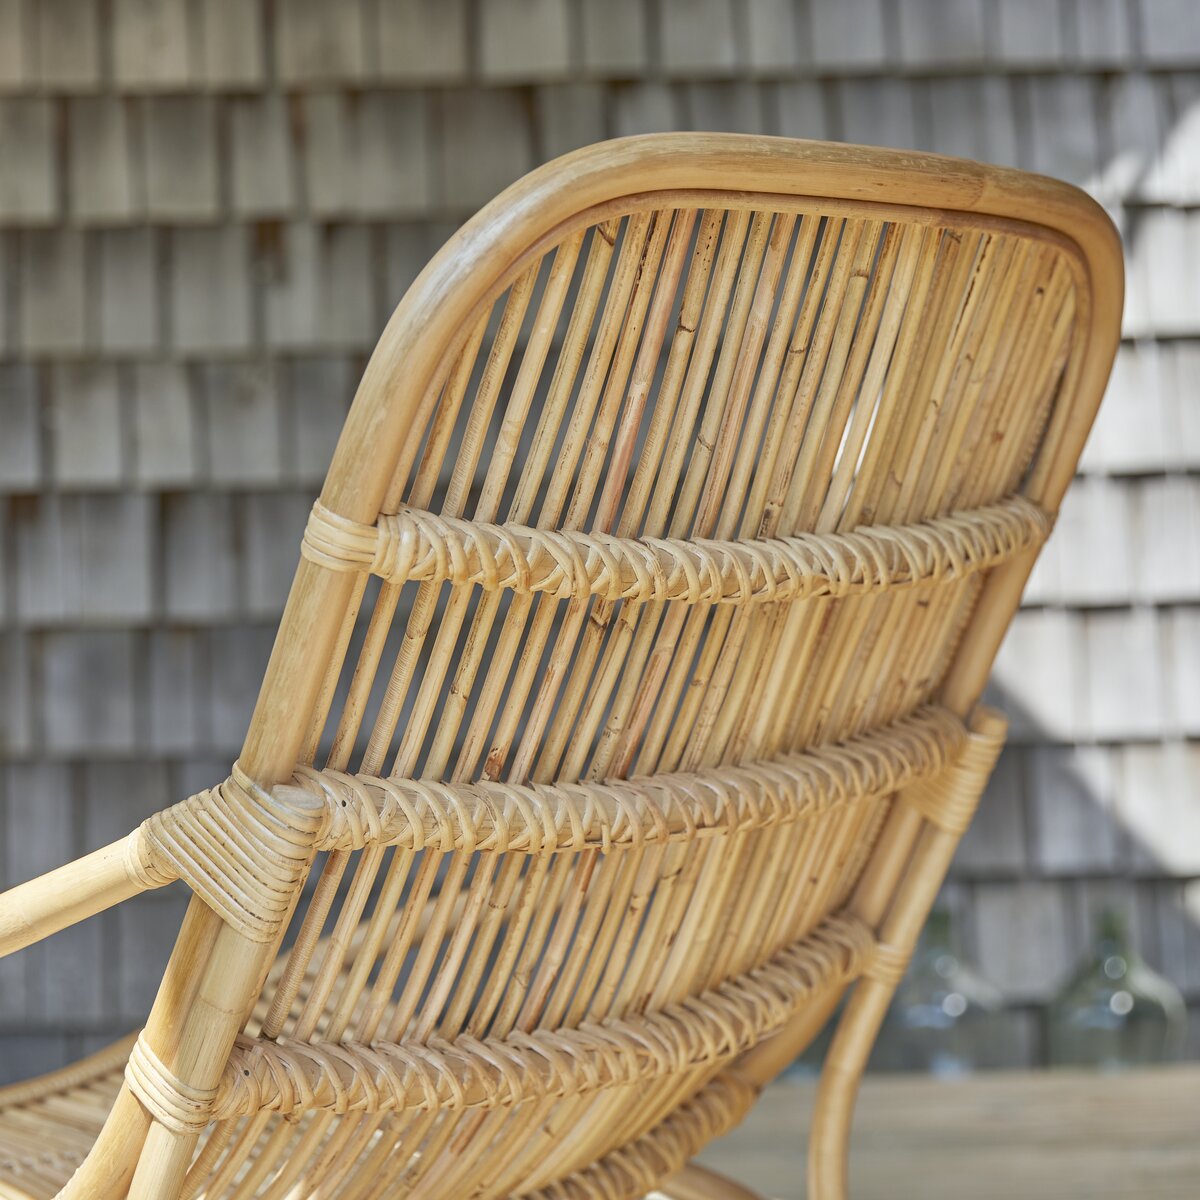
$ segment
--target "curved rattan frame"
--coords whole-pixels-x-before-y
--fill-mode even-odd
[[[922,572],[987,568],[986,581],[939,691],[939,710],[962,731],[959,753],[930,777],[911,781],[894,807],[845,916],[869,941],[844,976],[862,975],[842,1018],[823,1076],[810,1157],[811,1196],[844,1196],[846,1147],[854,1093],[878,1024],[1001,743],[1003,722],[976,705],[994,656],[1086,438],[1115,353],[1122,302],[1120,241],[1104,212],[1078,190],[1041,177],[929,155],[740,135],[674,134],[624,139],[578,151],[525,176],[468,222],[427,266],[394,313],[366,369],[323,488],[235,774],[227,784],[154,820],[127,839],[0,897],[0,951],[9,952],[132,895],[182,875],[196,891],[145,1030],[134,1047],[128,1077],[90,1156],[61,1194],[70,1197],[178,1195],[200,1131],[216,1106],[239,1112],[226,1075],[239,1033],[259,993],[315,844],[353,835],[332,833],[328,798],[349,787],[364,820],[384,821],[387,787],[367,781],[291,778],[310,740],[350,600],[363,569],[410,571],[420,551],[398,549],[397,521],[425,545],[454,538],[471,571],[494,572],[497,550],[507,554],[508,579],[529,582],[529,547],[540,553],[537,530],[455,530],[394,515],[386,498],[397,465],[417,453],[410,433],[427,419],[437,381],[492,298],[566,234],[614,214],[670,204],[872,216],[1009,232],[1059,248],[1073,273],[1075,334],[1057,400],[1022,490],[986,537],[974,526],[958,551],[944,551],[946,530],[925,537],[926,554],[889,559],[868,542],[774,545],[771,572],[760,552],[713,545],[693,562],[689,546],[582,543],[553,561],[540,554],[543,590],[583,585],[604,594],[671,587],[687,598],[753,600],[753,594],[901,584]],[[642,1143],[593,1168],[598,1182],[557,1184],[548,1194],[614,1194],[680,1168],[693,1150],[743,1112],[757,1088],[785,1065],[830,1015],[840,988],[759,1020],[736,1067]],[[36,1084],[0,1097],[0,1106],[44,1095]],[[702,1195],[704,1180],[685,1172],[679,1195]],[[231,838],[246,848],[235,865],[222,856]],[[314,1087],[334,1087],[309,1057]],[[593,565],[571,575],[579,554]]]

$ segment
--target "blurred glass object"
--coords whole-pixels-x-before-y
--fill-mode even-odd
[[[958,952],[951,913],[938,909],[930,915],[908,971],[901,984],[888,1017],[895,1050],[895,1066],[904,1070],[924,1071],[944,1078],[965,1075],[975,1069],[981,1049],[992,1036],[1004,1002],[998,989],[964,961]]]
[[[1147,966],[1131,947],[1124,919],[1108,908],[1099,917],[1098,934],[1092,950],[1052,1002],[1048,1014],[1049,1057],[1052,1065],[1116,1070],[1133,1065],[1170,1061],[1180,1056],[1186,1028],[1186,1007],[1178,988]]]

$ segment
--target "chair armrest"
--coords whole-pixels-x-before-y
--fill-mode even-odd
[[[0,958],[5,956],[136,895],[171,881],[171,877],[156,867],[140,827],[126,837],[59,868],[0,893]]]

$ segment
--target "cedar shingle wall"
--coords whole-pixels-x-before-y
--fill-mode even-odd
[[[1192,0],[380,0],[0,0],[0,883],[11,884],[124,832],[153,809],[221,778],[236,753],[296,555],[297,539],[366,354],[403,289],[454,224],[535,163],[602,136],[669,128],[725,128],[921,147],[1043,170],[1088,186],[1119,219],[1130,252],[1126,339],[1085,466],[999,664],[996,691],[1014,715],[1014,737],[951,885],[971,949],[1012,1000],[1008,1032],[988,1054],[1013,1065],[1040,1055],[1040,1008],[1079,949],[1102,900],[1127,908],[1144,953],[1200,1003],[1200,238],[1200,15]],[[0,963],[0,1080],[55,1065],[138,1022],[149,1002],[184,901],[169,890]]]

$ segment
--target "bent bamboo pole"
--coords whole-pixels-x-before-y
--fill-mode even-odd
[[[139,830],[66,865],[0,893],[0,959],[154,887],[168,883],[169,878],[152,875],[152,865]]]

